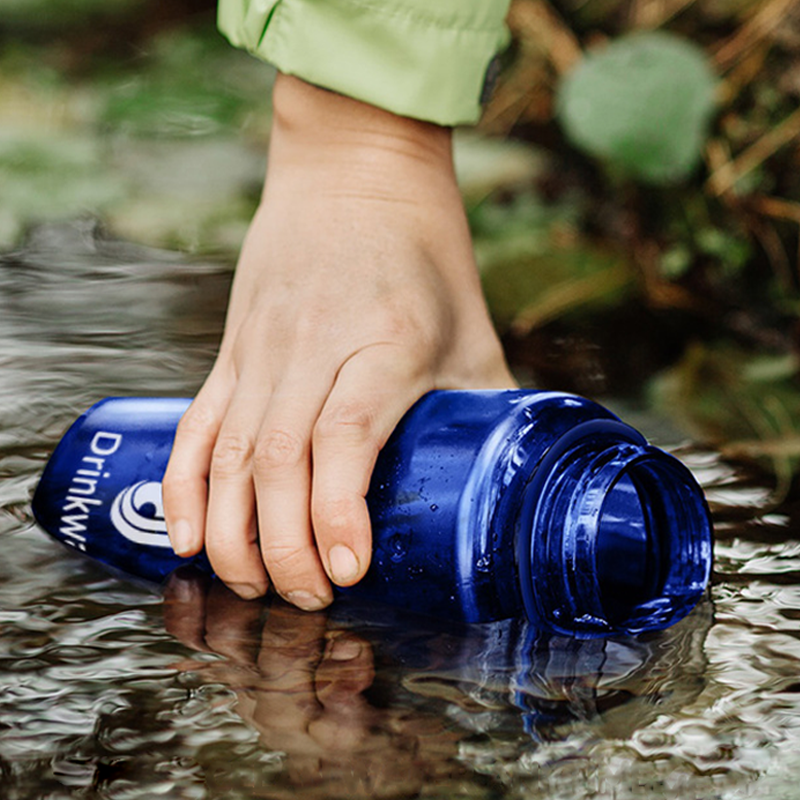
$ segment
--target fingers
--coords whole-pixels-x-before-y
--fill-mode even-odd
[[[312,519],[317,547],[328,575],[335,584],[348,587],[361,579],[368,568],[371,555],[371,530],[366,498],[372,471],[379,452],[400,419],[413,402],[428,388],[425,377],[404,360],[396,347],[377,345],[361,351],[344,364],[314,428],[313,437],[313,465]]]
[[[251,393],[246,386],[240,388],[232,399],[220,428],[212,453],[209,470],[208,504],[206,513],[205,544],[207,554],[217,576],[244,599],[251,599],[266,594],[269,581],[260,553],[254,507],[255,497],[252,474],[252,460],[261,419],[263,398],[257,393]]]
[[[204,543],[208,472],[212,454],[227,406],[229,393],[224,390],[225,382],[212,375],[179,422],[171,454],[162,485],[164,508],[168,531],[173,548],[178,555],[186,557],[194,555],[200,551]]]
[[[371,532],[366,496],[378,452],[405,411],[429,387],[429,380],[397,346],[375,345],[354,353],[335,375],[328,364],[314,370],[304,360],[271,392],[261,370],[238,376],[235,393],[229,398],[210,381],[181,421],[165,482],[165,505],[176,552],[187,556],[197,552],[204,543],[215,573],[240,596],[247,599],[264,595],[270,583],[281,596],[304,610],[319,610],[333,600],[329,579],[341,587],[354,584],[365,574],[371,558]]]
[[[273,393],[256,442],[253,463],[261,554],[275,589],[288,601],[307,611],[319,610],[332,601],[331,588],[316,549],[310,516],[311,472],[311,441],[314,425],[334,376],[327,378],[321,370],[317,376],[316,388],[324,389],[316,397],[302,377],[289,378]]]

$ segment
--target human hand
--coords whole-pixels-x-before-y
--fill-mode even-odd
[[[279,75],[274,92],[274,117],[266,188],[241,253],[219,356],[206,382],[181,421],[163,486],[166,518],[173,545],[179,555],[192,556],[204,546],[217,575],[245,599],[265,594],[270,580],[277,593],[306,611],[322,608],[333,599],[329,579],[341,587],[357,583],[369,565],[372,535],[365,497],[378,452],[403,414],[423,393],[436,388],[496,388],[514,385],[486,310],[473,257],[470,238],[452,166],[449,130],[401,117],[309,85],[295,78]]]

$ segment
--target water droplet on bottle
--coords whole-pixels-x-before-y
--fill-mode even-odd
[[[392,536],[389,541],[390,558],[395,563],[401,562],[405,557],[407,552],[406,545],[406,537],[398,533]]]
[[[492,560],[491,556],[487,555],[482,557],[476,562],[475,566],[477,571],[485,573],[490,571],[492,564]]]
[[[434,503],[430,505],[430,509],[433,513],[434,512],[438,510],[438,505]]]

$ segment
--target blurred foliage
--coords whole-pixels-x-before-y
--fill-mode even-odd
[[[122,12],[130,11],[134,7],[138,0],[74,0],[25,0],[3,0],[3,15],[7,22],[17,22],[27,26],[40,26],[43,16],[48,26],[55,22],[63,23],[84,20],[87,16],[96,17],[116,17]]]
[[[798,358],[793,354],[774,355],[756,354],[725,341],[711,344],[696,343],[689,347],[681,360],[651,384],[654,402],[679,418],[698,435],[713,436],[720,442],[723,453],[733,458],[756,458],[770,465],[780,481],[777,493],[779,497],[788,489],[793,474],[800,463],[800,397],[795,380],[798,369]]]
[[[560,84],[557,100],[558,116],[568,138],[587,153],[605,160],[608,166],[618,168],[635,178],[654,183],[670,183],[686,178],[697,165],[708,134],[708,123],[714,108],[715,80],[701,48],[672,34],[661,32],[641,32],[621,37],[598,52],[590,52]]]
[[[530,186],[485,197],[471,215],[476,222],[494,205],[492,225],[475,227],[481,266],[493,306],[509,352],[547,385],[603,392],[638,385],[700,436],[730,444],[730,455],[759,459],[779,475],[783,486],[798,463],[800,288],[798,265],[800,214],[800,0],[513,0],[509,20],[513,38],[501,80],[483,118],[482,131],[530,143],[539,152],[541,168]],[[552,213],[547,221],[533,214],[528,250],[492,243],[519,239],[519,208],[533,196]],[[641,358],[643,340],[651,357]]]
[[[193,251],[234,253],[256,205],[263,177],[269,116],[268,97],[274,73],[269,67],[228,45],[214,30],[214,3],[189,0],[168,3],[30,0],[15,0],[0,24],[0,246],[12,247],[27,226],[43,220],[87,214],[103,217],[120,235],[145,243]]]
[[[576,313],[586,307],[594,309],[619,302],[633,287],[635,277],[623,254],[610,246],[604,248],[586,243],[576,232],[577,205],[573,202],[545,203],[539,195],[528,190],[516,193],[505,203],[486,202],[473,208],[469,214],[476,245],[476,255],[481,266],[485,294],[497,325],[520,336],[568,313]]]
[[[237,58],[235,62],[230,58],[231,48],[215,32],[213,28],[205,26],[199,30],[182,31],[180,35],[163,35],[152,38],[147,58],[147,67],[130,73],[124,83],[120,83],[116,74],[102,82],[108,87],[99,116],[99,122],[113,131],[139,137],[164,137],[179,138],[201,135],[205,136],[239,130],[256,108],[266,106],[268,84],[261,75],[255,83],[264,92],[257,97],[253,91],[253,75]],[[252,66],[249,58],[246,67]]]

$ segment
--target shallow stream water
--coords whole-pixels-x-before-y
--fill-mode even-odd
[[[180,574],[162,589],[112,572],[51,541],[32,523],[28,501],[50,451],[70,421],[97,400],[108,395],[192,395],[210,365],[221,328],[230,275],[225,265],[190,263],[177,255],[107,240],[91,221],[38,228],[21,251],[0,258],[0,699],[0,798],[355,798],[359,797],[494,798],[796,798],[800,743],[800,511],[790,503],[774,508],[769,484],[722,460],[714,451],[678,442],[656,418],[636,418],[638,426],[683,458],[706,488],[716,519],[716,570],[709,598],[670,631],[638,638],[584,642],[544,636],[513,621],[461,630],[374,609],[339,604],[327,613],[304,614],[280,603],[245,603],[194,574]]]

